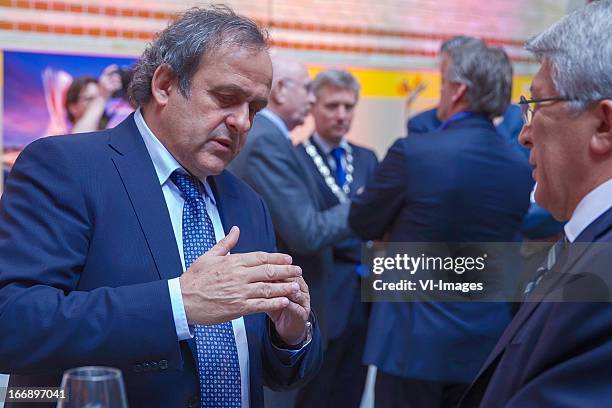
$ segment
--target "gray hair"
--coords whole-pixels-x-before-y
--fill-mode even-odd
[[[254,51],[267,49],[267,33],[259,28],[254,21],[242,16],[238,15],[226,6],[212,6],[208,8],[192,8],[182,14],[164,30],[157,35],[153,42],[148,45],[134,70],[134,75],[129,87],[130,100],[137,106],[141,106],[148,102],[151,97],[151,82],[155,71],[161,64],[167,64],[172,70],[178,80],[179,90],[185,98],[189,98],[191,93],[191,82],[200,65],[204,63],[206,58],[222,47],[226,48],[234,46],[250,49]]]
[[[360,84],[350,72],[338,69],[328,69],[330,70],[321,71],[315,78],[312,83],[312,91],[316,97],[321,89],[326,86],[330,86],[344,90],[352,90],[358,98],[360,90]]]
[[[562,97],[572,99],[570,106],[576,110],[584,110],[590,102],[612,98],[612,1],[602,0],[590,4],[569,14],[543,32],[532,38],[526,43],[526,49],[535,55],[541,61],[546,58],[551,63],[552,71],[552,79],[556,89]]]
[[[510,102],[512,86],[512,66],[506,53],[500,48],[475,45],[452,48],[446,51],[450,59],[446,74],[449,82],[461,83],[467,86],[468,109],[472,112],[483,114],[490,118],[502,115],[506,110]]]
[[[446,53],[451,49],[466,46],[485,46],[485,43],[481,39],[474,37],[459,35],[460,36],[455,36],[448,39],[441,44],[440,53]]]

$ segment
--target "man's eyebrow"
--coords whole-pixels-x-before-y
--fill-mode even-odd
[[[228,94],[237,94],[237,95],[246,97],[248,94],[244,89],[239,86],[231,84],[223,84],[212,88],[211,90],[212,92]]]
[[[224,84],[212,88],[210,92],[227,95],[236,96],[244,98],[249,98],[249,93],[239,86],[231,84]],[[251,102],[258,107],[263,108],[267,106],[268,102],[268,97],[257,97]]]

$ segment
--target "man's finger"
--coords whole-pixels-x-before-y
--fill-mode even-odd
[[[304,279],[303,276],[299,276],[301,277],[295,278],[295,280],[299,285],[302,292],[309,293],[309,288]]]
[[[287,295],[287,296],[290,301],[299,305],[304,308],[309,308],[310,304],[308,303],[310,303],[308,295],[302,292],[296,292],[292,293]]]
[[[214,246],[208,251],[205,253],[208,254],[218,256],[224,256],[228,254],[234,247],[237,244],[240,233],[238,226],[233,226],[228,234]]]
[[[291,302],[285,297],[277,297],[279,298],[263,299],[248,299],[246,302],[245,313],[243,314],[247,315],[255,313],[270,313],[281,310],[289,306]]]
[[[246,270],[248,282],[262,282],[281,281],[290,278],[296,278],[301,276],[302,272],[301,267],[294,265],[280,265],[266,264],[247,268]]]
[[[268,264],[283,265],[289,265],[292,263],[292,259],[289,255],[281,253],[271,253],[260,251],[252,252],[233,255],[236,260],[238,265],[247,267],[251,267]]]
[[[309,314],[308,310],[301,305],[297,303],[291,302],[287,307],[287,311],[288,311],[294,314],[304,321],[308,320],[309,316]]]
[[[263,282],[258,282],[247,285],[247,296],[252,299],[259,298],[268,298],[266,299],[281,297],[287,297],[294,296],[301,290],[298,284],[294,282],[275,283]]]

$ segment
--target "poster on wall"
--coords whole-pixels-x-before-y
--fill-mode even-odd
[[[113,127],[132,111],[125,92],[131,69],[136,60],[132,58],[23,52],[17,51],[3,51],[3,66],[3,163],[6,169],[10,167],[21,150],[29,143],[43,136],[66,134],[84,130],[88,125],[100,128]],[[99,109],[95,108],[96,104],[101,105]]]

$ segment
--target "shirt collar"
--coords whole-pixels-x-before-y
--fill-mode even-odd
[[[337,147],[343,148],[345,152],[348,150],[348,143],[345,137],[342,138],[340,144],[336,146],[327,141],[316,132],[313,133],[313,139],[318,146],[319,146],[326,155],[330,155],[332,150]]]
[[[605,212],[612,207],[610,199],[612,196],[612,178],[597,187],[586,195],[579,203],[573,213],[569,221],[565,224],[564,229],[566,236],[570,242],[574,242],[577,237],[594,221]]]
[[[152,160],[159,182],[162,186],[167,183],[172,173],[178,169],[186,174],[188,173],[172,155],[153,133],[145,122],[139,107],[134,114],[134,119],[137,127],[142,137],[148,152]],[[214,205],[216,205],[215,199],[206,177],[204,180],[200,180],[203,184],[206,195],[211,199]]]
[[[283,134],[288,140],[291,140],[289,131],[284,121],[278,115],[267,108],[263,108],[258,114],[263,116],[270,120]]]

